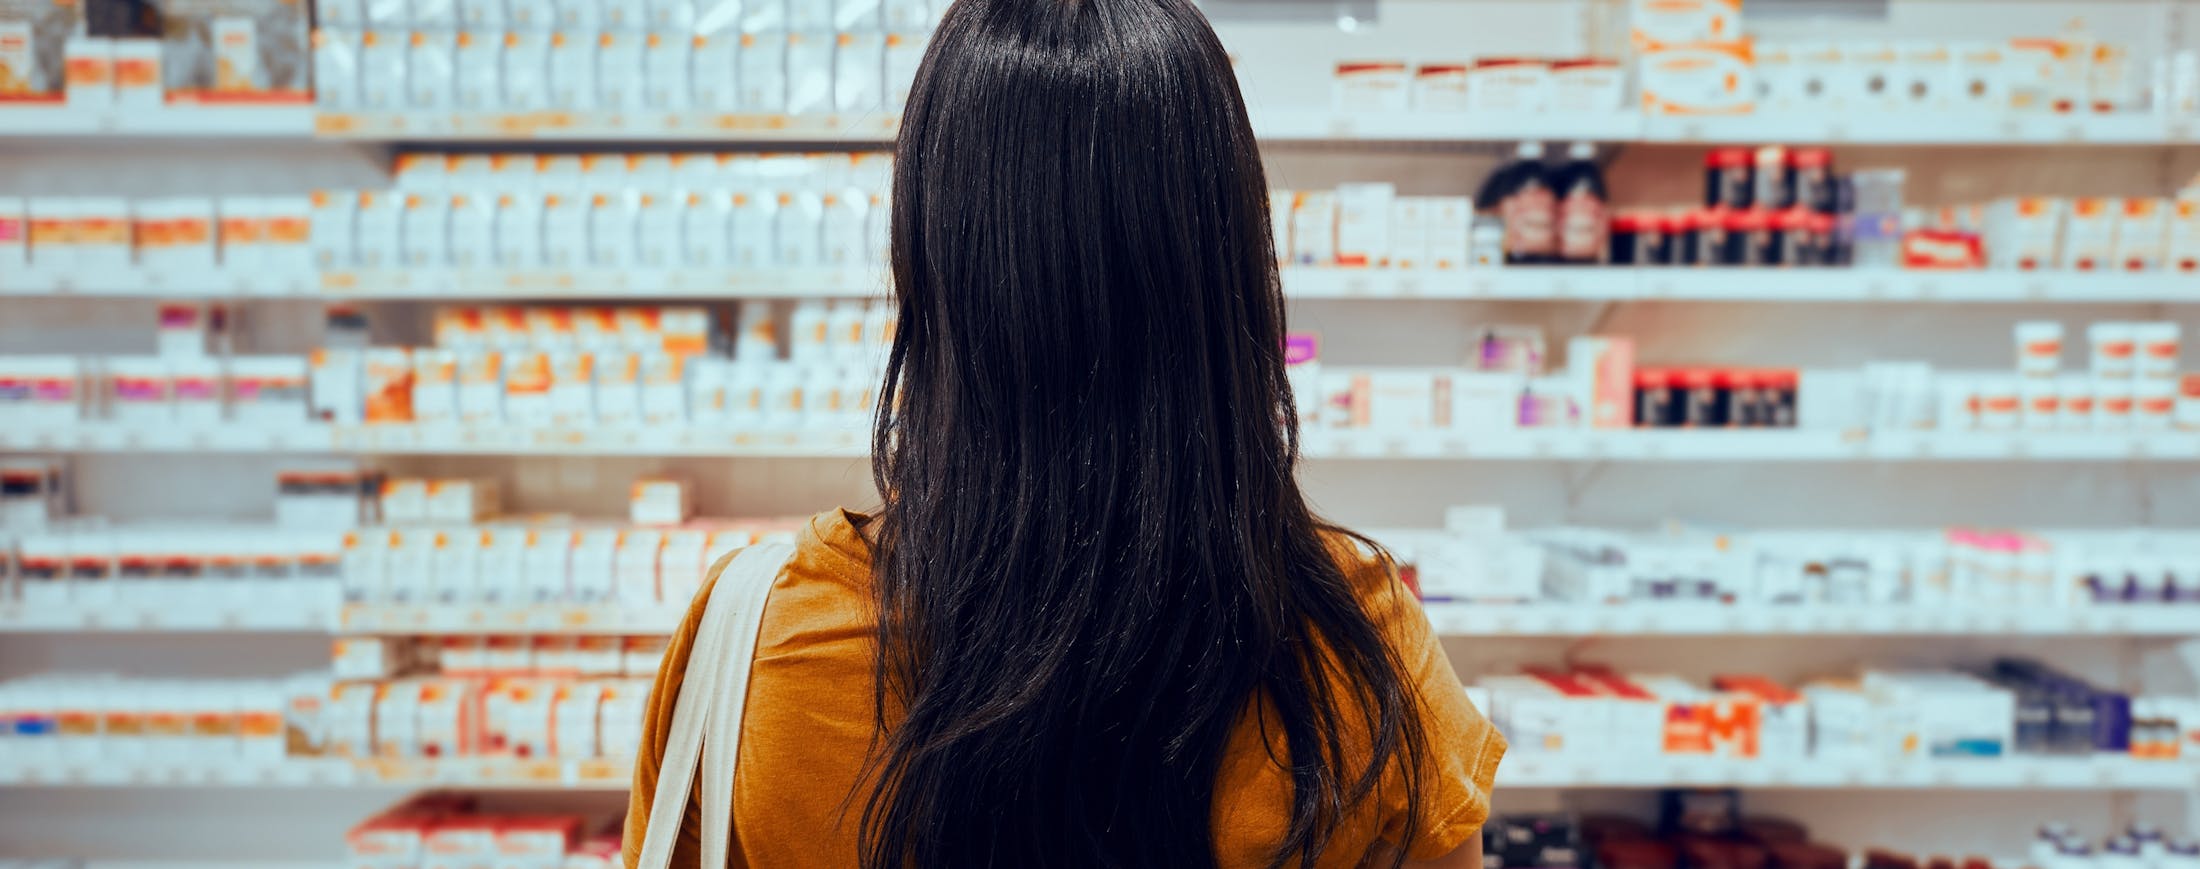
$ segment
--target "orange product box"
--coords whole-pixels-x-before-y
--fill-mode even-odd
[[[1659,115],[1731,115],[1751,113],[1755,108],[1756,86],[1752,43],[1741,41],[1664,47],[1642,54],[1639,67],[1641,107],[1645,113]]]

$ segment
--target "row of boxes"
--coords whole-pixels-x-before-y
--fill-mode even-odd
[[[1271,190],[1273,241],[1278,259],[1290,265],[1459,269],[1467,265],[1469,233],[1475,215],[1473,202],[1466,197],[1399,196],[1389,183],[1355,183],[1324,191]]]
[[[304,6],[283,0],[231,0],[221,3],[170,3],[158,9],[111,13],[109,18],[128,18],[133,25],[151,24],[160,38],[90,36],[87,20],[108,10],[88,8],[105,5],[75,2],[14,4],[0,12],[0,102],[59,102],[77,107],[146,109],[167,103],[244,104],[295,104],[309,100],[308,65],[304,47],[308,25]]]
[[[677,32],[359,31],[324,26],[314,33],[313,50],[317,106],[324,111],[584,112],[707,111],[778,115],[863,114],[900,111],[924,54],[926,37],[923,33],[787,32],[704,35]]]
[[[2140,697],[2101,691],[2028,662],[2004,660],[1987,676],[1941,671],[1866,671],[1854,680],[1819,680],[1793,689],[1758,675],[1715,676],[1707,687],[1670,675],[1628,675],[1595,666],[1562,671],[1534,667],[1519,675],[1483,677],[1468,690],[1518,752],[1549,757],[1636,763],[1656,757],[1851,763],[1900,763],[1998,758],[2020,755],[2116,755],[2151,760],[2191,760],[2200,742],[2200,698],[2176,696]]]
[[[343,576],[342,532],[292,527],[182,524],[108,527],[88,522],[57,522],[42,530],[22,532],[11,540],[0,538],[0,580],[27,609],[126,605],[151,612],[232,607],[277,612],[327,604],[327,591]]]
[[[1566,528],[1515,535],[1455,533],[1409,539],[1424,595],[1440,599],[1507,599],[1580,604],[1699,603],[1758,605],[1901,605],[1941,611],[1968,606],[2172,605],[2186,608],[2200,601],[2200,539],[2178,534],[2048,533],[2002,529],[1955,528],[1937,532],[1851,532],[1809,529],[1737,533],[1684,530],[1639,535],[1599,529]],[[1529,566],[1503,575],[1477,570],[1473,560],[1518,548],[1529,550]]]
[[[835,30],[855,32],[929,30],[948,7],[946,0],[649,0],[644,4],[614,0],[411,0],[402,3],[383,0],[315,0],[316,21],[325,26],[421,30],[505,29],[536,31],[678,31],[696,33],[755,33],[782,30]]]
[[[623,819],[593,823],[579,816],[542,814],[521,815],[484,813],[473,796],[438,793],[413,797],[358,824],[346,833],[347,866],[353,869],[472,869],[492,866],[496,869],[617,869],[621,864]]]
[[[281,680],[193,680],[47,675],[0,682],[0,763],[70,761],[275,763],[309,742],[319,698],[327,693],[327,676],[309,674]]]
[[[2019,197],[2000,199],[1981,209],[1944,209],[1937,216],[1936,228],[1957,233],[1951,241],[1959,243],[1974,231],[1983,248],[1983,261],[1966,262],[1966,267],[2031,270],[2059,268],[2084,272],[2200,272],[2200,188],[2189,188],[2174,199],[2143,197]],[[1912,267],[1937,265],[1939,258],[1922,254],[1905,258]]]
[[[641,743],[643,718],[651,679],[403,677],[385,681],[338,681],[329,692],[325,708],[326,752],[338,757],[411,759],[415,758],[510,757],[523,759],[633,757]]]
[[[1486,57],[1467,62],[1432,62],[1413,64],[1395,60],[1344,61],[1336,64],[1333,91],[1333,107],[1342,112],[1382,111],[1527,113],[1550,112],[1594,114],[1616,114],[1627,108],[1626,73],[1620,60],[1603,58],[1548,59],[1516,57]]]
[[[303,196],[179,197],[139,200],[116,197],[0,197],[0,267],[34,266],[56,270],[136,267],[179,274],[221,266],[295,273],[312,268],[310,202]]]
[[[343,637],[334,642],[332,673],[338,680],[384,680],[402,677],[434,676],[476,678],[646,678],[656,675],[669,643],[666,636],[537,636],[499,635],[493,636],[395,637]]]
[[[499,522],[480,525],[384,527],[358,529],[343,536],[342,575],[346,600],[354,603],[524,606],[546,604],[622,604],[636,606],[681,605],[693,597],[708,567],[725,554],[757,542],[792,541],[799,522],[700,520],[672,527],[595,524]]]

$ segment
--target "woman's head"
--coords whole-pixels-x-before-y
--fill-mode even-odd
[[[1276,859],[1313,861],[1340,815],[1399,765],[1410,802],[1420,739],[1399,662],[1354,600],[1293,477],[1298,438],[1281,353],[1284,320],[1260,158],[1227,55],[1191,0],[958,0],[946,14],[917,76],[903,120],[893,189],[892,274],[900,317],[874,435],[874,473],[884,497],[875,566],[880,623],[878,716],[888,727],[862,818],[866,866],[1201,865],[1214,861],[1210,813],[1223,745],[1257,693],[1271,704],[1262,724],[1292,747],[1293,813]]]

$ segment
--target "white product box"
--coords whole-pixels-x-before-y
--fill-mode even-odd
[[[572,548],[568,588],[568,599],[577,603],[605,602],[614,599],[617,554],[619,546],[620,530],[612,528],[591,528],[579,531]]]
[[[1956,105],[1958,89],[1962,86],[1958,74],[1958,64],[1951,46],[1943,41],[1919,40],[1901,43],[1896,46],[1897,59],[1891,79],[1893,101],[1900,111],[1917,112],[1939,112]]]
[[[785,112],[791,116],[831,112],[834,104],[834,35],[829,32],[798,31],[788,34],[785,61],[787,87]],[[804,8],[815,4],[794,3],[789,8]]]
[[[2065,226],[2062,268],[2078,271],[2107,271],[2115,268],[2117,248],[2117,230],[2121,222],[2122,201],[2114,198],[2080,197],[2071,200],[2070,210]]]
[[[1969,113],[2005,112],[2011,109],[2011,92],[2012,62],[2005,44],[1991,41],[1967,41],[1956,43],[1951,49],[1953,64],[1951,102],[1956,109]]]
[[[1753,112],[1756,89],[1751,54],[1746,43],[1695,45],[1654,50],[1642,56],[1639,68],[1643,107],[1647,113],[1665,115],[1720,115]]]
[[[1587,113],[1619,112],[1627,107],[1626,73],[1619,61],[1592,58],[1556,61],[1549,65],[1548,108],[1553,111]]]
[[[1672,45],[1738,40],[1743,33],[1741,0],[1630,0],[1629,17],[1631,42],[1639,50]]]
[[[608,111],[637,111],[647,107],[644,96],[646,79],[646,37],[639,34],[606,32],[597,35],[596,66],[597,106]]]
[[[358,194],[353,234],[353,265],[366,270],[397,268],[403,264],[402,226],[404,215],[403,200],[398,194],[372,191]]]
[[[456,69],[457,35],[449,32],[414,31],[409,37],[409,50],[406,55],[405,90],[408,108],[415,110],[437,110],[452,107],[456,97]]]
[[[436,193],[414,193],[405,195],[401,228],[403,257],[402,264],[407,268],[436,268],[448,265],[451,236],[449,197]]]
[[[1390,243],[1386,257],[1390,264],[1400,268],[1426,268],[1431,266],[1429,212],[1431,204],[1428,197],[1398,197],[1393,202],[1389,224]]]
[[[1409,107],[1408,66],[1402,61],[1345,61],[1335,65],[1333,94],[1334,108],[1340,111],[1358,112],[1371,111],[1404,111]]]
[[[1476,61],[1467,73],[1467,96],[1470,110],[1480,112],[1531,112],[1544,110],[1550,106],[1553,86],[1552,66],[1544,60],[1517,58],[1483,58]]]
[[[147,270],[178,275],[213,269],[217,264],[216,211],[213,201],[204,197],[142,200],[136,204],[134,220],[139,265]]]
[[[2083,107],[2091,71],[2091,48],[2083,41],[2046,38],[2021,38],[2008,41],[2010,104],[2015,111],[2042,113],[2074,113]]]
[[[783,192],[778,195],[774,233],[777,243],[774,265],[785,269],[822,264],[824,201],[822,194],[810,192]]]
[[[833,110],[842,113],[857,114],[879,111],[885,107],[885,81],[886,47],[884,37],[876,34],[843,31],[837,36],[838,45],[835,57]]]
[[[1903,93],[1902,50],[1896,43],[1875,41],[1854,41],[1841,45],[1845,67],[1836,85],[1845,94],[1844,103],[1850,110],[1871,111],[1900,111],[1906,104]]]
[[[1410,103],[1414,111],[1455,113],[1468,111],[1471,106],[1468,89],[1468,65],[1456,63],[1426,64],[1417,68],[1412,78]],[[1340,106],[1341,109],[1353,109],[1357,106]],[[1344,83],[1340,80],[1340,92]]]
[[[693,38],[681,33],[654,32],[645,37],[643,62],[644,80],[643,104],[652,109],[666,111],[683,111],[695,106],[692,85]]]
[[[1464,268],[1467,262],[1469,234],[1473,218],[1473,205],[1467,197],[1428,197],[1424,204],[1428,233],[1429,264],[1434,268],[1445,270]]]
[[[566,111],[587,111],[598,107],[597,41],[582,31],[561,31],[550,35],[547,53],[546,104]]]
[[[1998,199],[1989,206],[1986,214],[1988,254],[1995,267],[2030,271],[2056,267],[2062,260],[2060,248],[2070,201],[2064,198],[2027,196]]]
[[[558,685],[554,692],[552,718],[556,732],[553,742],[557,756],[576,758],[598,756],[598,720],[597,715],[602,699],[602,686],[591,682],[568,682]]]
[[[2133,272],[2154,271],[2163,268],[2167,252],[2167,238],[2171,205],[2170,200],[2142,197],[2122,199],[2115,230],[2115,253],[2112,259],[2116,268]]]
[[[788,109],[788,40],[781,35],[745,32],[741,36],[739,58],[740,105],[743,111],[754,113],[786,113]]]
[[[631,529],[621,533],[618,538],[614,581],[614,599],[621,603],[633,606],[650,606],[658,603],[657,570],[663,544],[663,535],[660,531],[645,529]]]
[[[73,36],[64,41],[64,65],[65,97],[69,106],[83,108],[99,108],[112,106],[116,98],[114,74],[114,40],[100,37]]]
[[[569,599],[569,581],[572,557],[576,536],[572,529],[561,527],[528,528],[522,535],[524,584],[519,593],[522,603],[551,603]]]
[[[1392,207],[1396,196],[1394,185],[1386,183],[1354,183],[1339,185],[1336,194],[1338,210],[1336,265],[1348,267],[1388,267],[1391,242],[1389,227]]]
[[[1337,257],[1338,200],[1335,193],[1326,191],[1302,191],[1295,194],[1291,215],[1292,239],[1291,263],[1303,266],[1327,266],[1335,264]]]
[[[503,40],[495,33],[462,31],[456,34],[454,48],[454,76],[451,107],[461,111],[481,112],[506,108],[502,94],[502,56]]]

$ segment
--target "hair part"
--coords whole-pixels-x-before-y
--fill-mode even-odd
[[[899,316],[874,432],[873,476],[884,497],[873,560],[879,623],[875,711],[882,736],[871,755],[861,829],[864,867],[1213,866],[1216,776],[1235,727],[1279,734],[1293,787],[1287,828],[1272,864],[1316,865],[1346,814],[1391,782],[1403,788],[1411,843],[1426,749],[1409,672],[1360,604],[1338,563],[1341,539],[1312,513],[1295,479],[1299,438],[1283,358],[1284,315],[1261,158],[1227,54],[1190,0],[957,0],[943,20],[920,67],[902,122],[893,187],[891,269]]]

